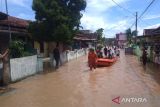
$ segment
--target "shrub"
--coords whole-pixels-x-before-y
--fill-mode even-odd
[[[32,53],[27,51],[26,49],[25,51],[25,43],[24,42],[19,40],[14,40],[16,41],[12,41],[10,44],[10,52],[11,58],[18,58],[28,56],[34,55]]]

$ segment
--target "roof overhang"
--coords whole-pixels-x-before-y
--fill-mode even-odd
[[[0,20],[4,20],[7,19],[8,15],[4,13],[0,12]]]

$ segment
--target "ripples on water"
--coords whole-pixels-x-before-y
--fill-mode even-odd
[[[96,70],[90,71],[87,65],[87,57],[81,57],[80,59],[74,60],[64,65],[57,70],[56,71],[51,67],[49,63],[44,63],[44,68],[45,70],[43,74],[38,75],[29,78],[25,80],[12,85],[11,86],[16,88],[16,94],[12,94],[4,96],[0,96],[0,107],[111,107],[111,100],[113,95],[136,95],[140,93],[150,95],[150,93],[155,93],[160,95],[160,81],[159,71],[152,65],[148,66],[144,69],[137,60],[133,57],[127,56],[129,62],[126,61],[124,54],[122,54],[120,59],[112,66],[108,67],[98,68]]]

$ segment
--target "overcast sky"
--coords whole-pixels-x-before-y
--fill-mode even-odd
[[[93,32],[99,28],[104,28],[104,33],[106,37],[114,37],[116,33],[123,32],[132,25],[135,21],[135,17],[133,14],[137,11],[139,15],[142,13],[147,6],[152,0],[115,0],[119,5],[123,7],[128,10],[125,10],[119,7],[111,0],[87,0],[87,6],[85,11],[83,11],[83,16],[81,20],[81,25],[82,25],[84,29],[88,29],[93,31]],[[155,1],[144,15],[138,22],[138,27],[139,35],[141,35],[143,31],[143,29],[150,28],[154,28],[160,26],[160,0],[155,0]],[[32,4],[32,0],[8,0],[9,14],[17,17],[30,20],[34,20],[34,13],[31,8]],[[0,0],[0,11],[6,12],[5,11],[5,9],[4,0]],[[134,25],[132,29],[135,29]],[[126,11],[129,10],[130,12]]]

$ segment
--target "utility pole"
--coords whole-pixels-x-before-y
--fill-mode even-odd
[[[3,85],[6,86],[9,84],[10,80],[10,59],[9,52],[8,52],[3,59]],[[10,48],[9,47],[11,40],[11,32],[9,20],[8,9],[7,0],[5,0],[6,11],[8,24],[9,38],[9,42],[8,47],[4,47],[6,48]]]
[[[137,24],[138,22],[138,12],[136,12],[136,22],[135,26],[136,30],[136,35],[134,36],[138,36]]]
[[[9,44],[11,41],[11,30],[9,21],[9,17],[8,8],[8,4],[7,0],[5,0],[6,13],[7,15],[8,25],[9,37]]]

